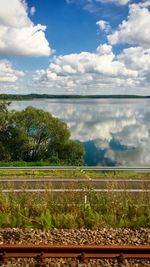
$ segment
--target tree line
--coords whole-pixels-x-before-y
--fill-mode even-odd
[[[18,101],[25,100],[42,99],[83,99],[81,98],[86,99],[88,98],[93,99],[113,98],[117,99],[116,98],[122,99],[127,98],[150,98],[150,96],[134,95],[59,95],[40,94],[32,93],[30,94],[24,95],[6,94],[0,94],[0,100],[11,100],[9,101],[18,100]]]
[[[84,156],[84,151],[82,145],[77,142],[70,139],[70,131],[66,123],[57,118],[53,117],[51,114],[40,109],[33,108],[32,106],[28,106],[25,110],[19,111],[14,110],[9,112],[8,106],[11,102],[5,102],[1,101],[0,104],[0,161],[24,161],[29,162],[49,160],[50,164],[73,165],[82,165],[84,162],[83,158]]]

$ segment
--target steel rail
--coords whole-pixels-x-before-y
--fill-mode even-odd
[[[109,259],[113,258],[118,260],[118,262],[123,263],[124,259],[150,259],[150,246],[145,245],[143,246],[123,245],[70,245],[14,245],[4,244],[0,246],[0,262],[6,262],[10,258],[36,258],[38,261],[43,262],[45,258],[75,258],[87,263],[89,259]]]
[[[73,170],[84,171],[88,170],[103,171],[146,171],[150,172],[150,167],[131,167],[123,166],[125,167],[120,166],[116,167],[98,166],[34,166],[30,167],[0,167],[0,170],[32,170],[30,171],[39,170],[47,170],[51,171],[58,170]]]

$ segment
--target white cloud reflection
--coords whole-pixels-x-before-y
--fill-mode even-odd
[[[38,108],[41,108],[48,111],[66,122],[71,130],[71,138],[78,140],[85,144],[85,147],[88,144],[93,147],[97,155],[101,155],[101,159],[95,158],[96,165],[108,164],[108,161],[113,164],[120,165],[141,166],[150,165],[150,117],[149,104],[148,100],[80,100],[47,100],[45,101],[33,101],[32,105]],[[22,101],[12,103],[12,108],[20,109],[20,110],[31,104],[31,102],[27,102]],[[94,157],[89,148],[87,151],[89,157]]]

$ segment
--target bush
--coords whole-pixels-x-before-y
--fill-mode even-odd
[[[18,162],[18,166],[24,166],[24,162],[36,162],[36,164],[41,166],[42,162],[46,162],[50,164],[65,165],[82,165],[84,153],[82,145],[74,141],[70,140],[70,131],[66,124],[57,118],[53,117],[51,114],[40,109],[29,107],[22,111],[15,111],[7,112],[6,106],[2,105],[0,112],[0,161],[9,162]]]

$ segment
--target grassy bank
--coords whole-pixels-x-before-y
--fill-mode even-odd
[[[62,193],[48,192],[38,193],[18,192],[4,193],[0,189],[0,227],[4,228],[11,227],[49,229],[58,228],[75,228],[73,229],[84,228],[95,229],[101,227],[128,227],[133,228],[146,227],[150,227],[150,209],[149,205],[150,201],[150,196],[149,192],[140,192],[136,193],[126,192],[100,192],[96,192],[95,193],[89,181],[88,192],[87,192],[85,187],[81,187],[82,191],[80,192],[68,192]],[[42,178],[47,177],[58,178],[87,178],[87,182],[94,178],[115,179],[150,179],[150,173],[123,172],[109,172],[87,171],[81,169],[73,171],[72,170],[66,171],[61,170],[47,171],[38,170],[32,171],[0,170],[0,179],[7,178],[11,179],[19,177],[26,178]],[[108,189],[119,188],[119,182],[108,182],[107,185]],[[126,189],[126,184],[124,183],[121,188]],[[10,181],[8,189],[13,187]],[[144,181],[143,182],[142,188],[146,189]],[[26,189],[26,184],[23,184],[23,189]],[[72,189],[75,187],[72,183]]]
[[[9,161],[11,162],[7,161],[8,162],[4,161],[0,161],[0,167],[25,167],[40,166],[50,166],[50,162],[48,161],[36,161],[32,162],[20,161]]]
[[[15,192],[7,193],[0,192],[0,227],[41,228],[39,229],[66,228],[72,228],[76,229],[81,228],[86,228],[95,229],[101,227],[130,227],[134,228],[143,227],[150,227],[150,209],[149,205],[150,201],[150,194],[147,192],[134,193],[124,192],[111,192],[99,193],[93,191],[91,187],[86,193],[86,188],[82,188],[82,192],[73,192],[57,193],[53,192],[33,193],[22,192],[18,193]],[[110,184],[107,186],[112,189],[114,185]],[[86,196],[86,203],[85,200],[85,194]]]
[[[94,178],[105,179],[150,179],[150,173],[145,173],[121,171],[91,171],[83,170],[79,166],[77,170],[37,170],[39,169],[33,170],[0,170],[0,179],[6,177],[12,179],[17,177],[28,178],[43,178],[41,177],[58,178],[85,178],[90,179],[89,180]]]
[[[8,176],[6,177],[13,178],[19,176],[27,178],[26,177],[28,176],[33,178],[40,177],[38,176],[43,177],[48,176],[54,178],[54,177],[65,178],[79,178],[81,177],[90,179],[94,178],[117,179],[150,179],[150,173],[144,172],[122,171],[91,171],[83,170],[81,166],[77,166],[76,170],[54,170],[37,170],[39,169],[33,170],[0,170],[0,178],[3,177]],[[47,166],[51,166],[49,161],[44,161],[28,162],[22,161],[8,162],[0,161],[0,167],[33,167],[37,166],[38,167]]]

